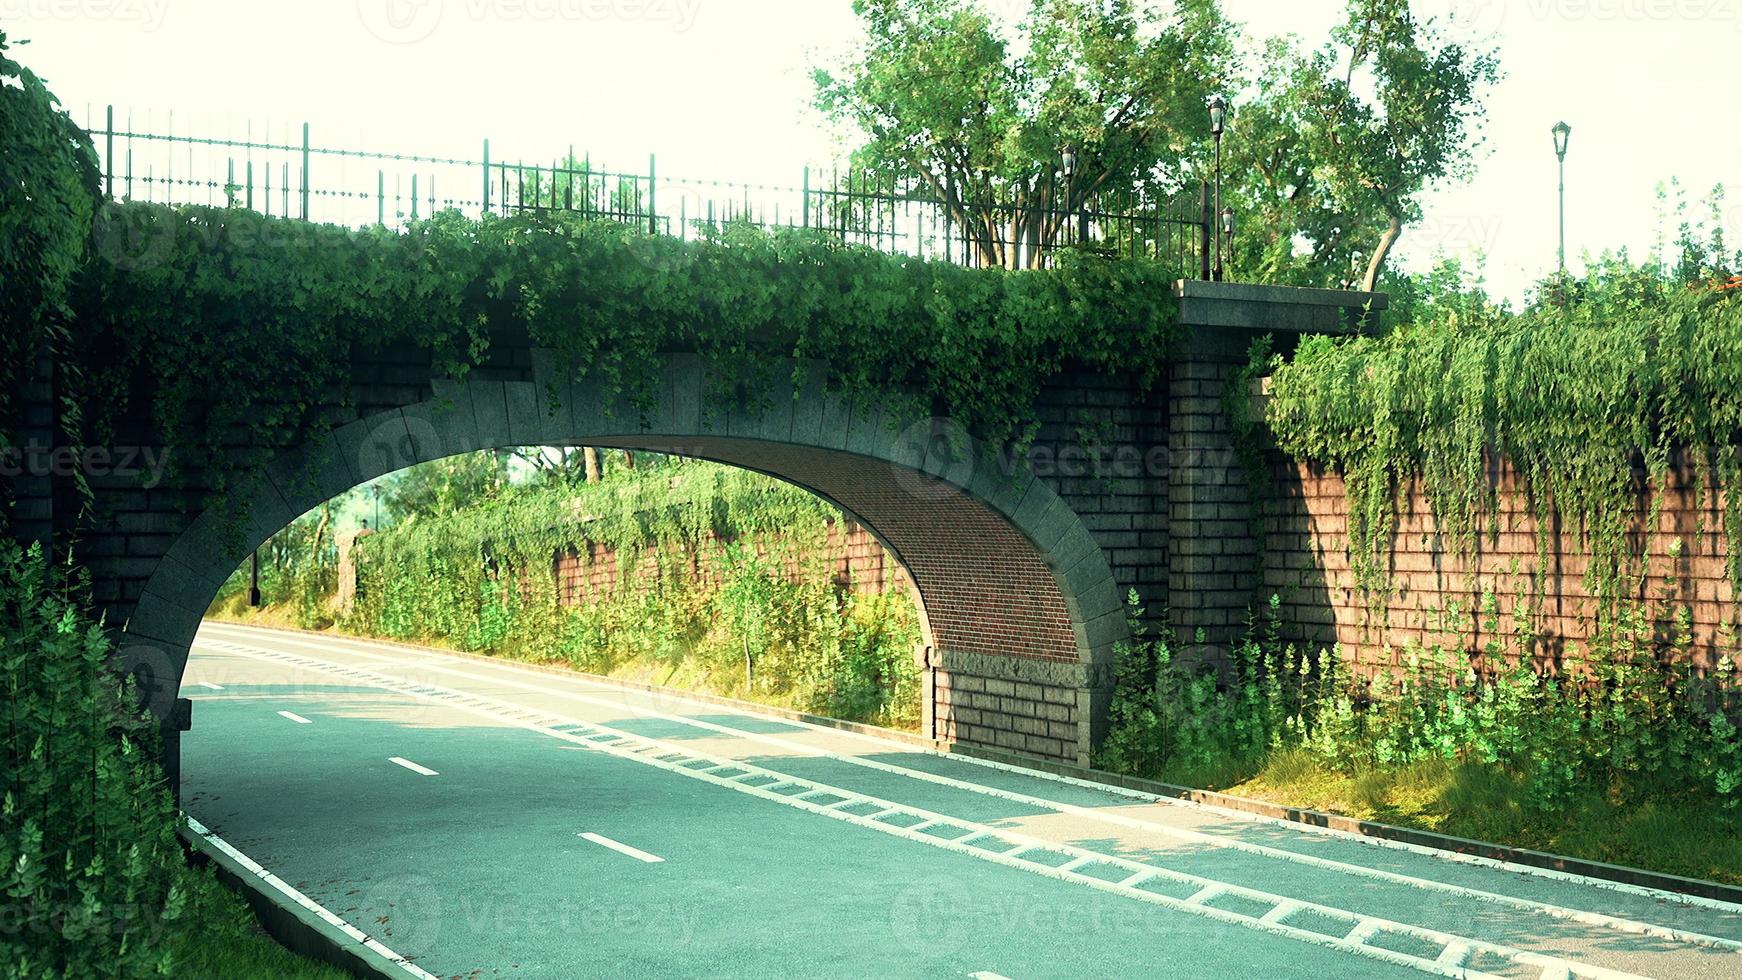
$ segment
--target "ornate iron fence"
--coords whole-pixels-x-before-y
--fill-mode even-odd
[[[1050,264],[1059,247],[1087,244],[1120,255],[1153,259],[1176,266],[1178,278],[1210,278],[1213,219],[1207,187],[1092,198],[1061,207],[1058,187],[1028,188],[1027,199],[970,200],[946,187],[943,194],[858,171],[821,173],[806,168],[798,185],[751,184],[661,175],[651,155],[644,174],[600,169],[571,152],[546,164],[504,159],[483,139],[479,160],[334,148],[314,144],[307,122],[284,140],[226,139],[137,130],[128,122],[118,128],[111,105],[101,126],[88,129],[98,151],[105,192],[110,198],[250,208],[267,215],[352,225],[401,223],[453,208],[473,215],[538,209],[574,211],[692,240],[729,224],[819,229],[849,243],[973,266],[1032,267]]]

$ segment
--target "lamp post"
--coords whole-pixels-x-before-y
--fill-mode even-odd
[[[252,608],[258,608],[262,606],[262,596],[259,583],[259,552],[257,548],[250,556],[250,586],[248,594],[248,605]]]
[[[1231,258],[1232,248],[1232,241],[1235,228],[1235,210],[1230,206],[1224,206],[1220,213],[1220,230],[1226,245],[1226,251]],[[1218,280],[1223,278],[1224,273],[1219,261],[1217,276]]]
[[[1221,148],[1226,116],[1227,103],[1219,95],[1212,98],[1208,106],[1211,131],[1215,146],[1215,166],[1213,211],[1218,214],[1222,211],[1221,196]],[[1215,260],[1213,277],[1215,281],[1220,281],[1224,278],[1222,229],[1218,224],[1215,240]]]
[[[1064,181],[1064,198],[1062,210],[1068,213],[1077,211],[1077,205],[1071,194],[1071,187],[1079,159],[1078,151],[1074,145],[1066,145],[1061,152],[1061,170]],[[1077,231],[1077,241],[1081,241],[1087,238],[1086,220],[1079,216]]]
[[[1570,135],[1571,128],[1566,122],[1560,121],[1551,130],[1554,140],[1554,146],[1559,166],[1559,246],[1558,251],[1559,271],[1564,275],[1566,271],[1565,200],[1565,161]]]

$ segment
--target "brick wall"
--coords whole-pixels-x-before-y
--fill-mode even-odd
[[[1043,390],[1036,412],[1039,424],[1028,462],[1033,471],[1069,503],[1103,553],[1123,593],[1135,589],[1157,624],[1167,602],[1171,457],[1168,393],[1164,384],[1146,392],[1136,375],[1067,370]]]
[[[736,540],[741,547],[754,547],[760,556],[781,552],[786,576],[796,581],[806,563],[821,559],[829,564],[835,586],[864,593],[878,593],[894,589],[912,589],[912,583],[899,564],[867,529],[853,521],[830,522],[820,542],[788,549],[776,535],[756,535]],[[593,542],[584,557],[574,550],[555,556],[554,570],[561,600],[565,605],[579,605],[616,590],[627,574],[616,552],[607,545]],[[718,577],[717,561],[728,543],[710,534],[696,549],[684,544],[665,545],[666,549],[679,548],[698,579],[706,583]],[[655,552],[647,549],[630,569],[638,572],[656,562]]]
[[[1382,602],[1383,618],[1370,617],[1347,556],[1348,510],[1342,478],[1278,456],[1271,459],[1278,492],[1269,507],[1262,590],[1282,596],[1282,619],[1300,640],[1316,644],[1340,643],[1349,659],[1367,670],[1398,666],[1403,650],[1412,643],[1443,645],[1452,650],[1478,652],[1491,643],[1512,647],[1512,615],[1519,594],[1531,595],[1531,573],[1538,563],[1537,523],[1511,466],[1496,464],[1490,475],[1499,491],[1498,536],[1481,538],[1473,561],[1460,560],[1451,544],[1440,536],[1418,484],[1402,496],[1389,561],[1393,592]],[[1631,545],[1652,555],[1644,586],[1633,599],[1665,599],[1692,610],[1695,662],[1709,663],[1723,624],[1737,621],[1737,607],[1726,573],[1721,514],[1695,495],[1688,469],[1675,470],[1659,501],[1662,507],[1653,525],[1643,472],[1635,473],[1641,496],[1632,524]],[[1539,663],[1575,667],[1582,658],[1597,606],[1585,583],[1589,551],[1573,528],[1552,528],[1533,652]],[[1482,591],[1491,590],[1499,608],[1499,636],[1483,628]],[[1681,540],[1680,558],[1669,558],[1672,541]],[[1669,636],[1660,623],[1659,639]]]

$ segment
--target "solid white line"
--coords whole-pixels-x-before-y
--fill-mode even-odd
[[[969,974],[970,980],[1010,980],[1010,979],[994,972],[986,971],[982,971]]]
[[[1317,856],[1171,826],[988,786],[877,760],[836,753],[776,737],[574,692],[503,680],[489,680],[526,691],[624,710],[640,715],[743,738],[797,752],[1064,813],[1190,841],[1406,886],[1495,902],[1565,920],[1710,947],[1742,950],[1742,942],[1598,912],[1588,911]],[[1473,857],[1271,819],[1256,817],[1256,822],[1347,837],[1356,842],[1407,849],[1428,856],[1543,876],[1671,901],[1729,911],[1741,911],[1734,904]],[[351,651],[353,655],[475,680],[483,679],[460,668],[469,664],[524,674],[512,665],[462,660],[431,651],[404,650],[347,638],[341,641],[385,651],[409,653],[455,665],[453,669],[414,664],[387,654]],[[1180,805],[1182,801],[1140,793],[970,757],[930,752],[943,758],[984,765],[999,770],[1043,778],[1151,802]],[[322,645],[297,639],[298,633],[273,638],[291,645],[320,650]],[[1204,805],[1206,810],[1251,818],[1255,816]],[[605,686],[588,678],[564,678],[595,687]],[[848,733],[885,745],[894,744],[857,733]],[[828,734],[838,730],[813,727]]]
[[[220,691],[225,689],[221,686],[213,683],[201,681],[197,683],[197,686],[203,687],[215,691]]]
[[[424,776],[435,776],[440,774],[435,771],[427,768],[399,757],[391,757],[388,761]]]
[[[369,946],[417,980],[439,980],[439,978],[425,971],[285,882],[210,830],[190,815],[182,814],[190,830],[236,861],[246,870],[270,886],[350,937]]]
[[[582,838],[599,845],[631,857],[646,863],[661,863],[665,860],[660,857],[591,832],[586,832],[576,835]]]
[[[881,821],[873,821],[737,781],[700,773],[683,763],[715,758],[656,738],[628,733],[599,723],[550,715],[551,721],[616,737],[614,742],[601,743],[580,735],[512,716],[548,717],[502,700],[433,685],[406,682],[380,672],[229,643],[230,648],[240,655],[338,675],[477,715],[597,751],[791,807],[995,863],[1112,892],[1181,911],[1443,975],[1490,980],[1491,974],[1449,968],[1421,957],[1354,942],[1214,907],[1120,886],[1114,882],[990,852]],[[1642,980],[1638,975],[1384,919],[1301,900],[1301,908],[1445,944],[1456,941],[1468,942],[1471,948],[1520,963],[1551,969],[1565,965],[1569,974],[1599,980]],[[1026,847],[1094,857],[1105,863],[1134,870],[1152,870],[1125,859],[1000,829],[999,836]],[[1272,904],[1284,897],[1168,869],[1154,868],[1154,875]],[[921,817],[930,823],[977,826],[989,833],[994,828],[865,795],[865,801]],[[750,763],[736,762],[734,767],[771,777],[779,775]],[[831,788],[816,781],[786,779],[783,783]],[[648,749],[662,754],[656,758],[641,753]]]
[[[276,713],[282,717],[299,724],[313,724],[311,720],[289,711],[280,711]]]

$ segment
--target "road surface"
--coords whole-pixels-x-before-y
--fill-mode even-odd
[[[316,902],[432,975],[443,977],[1240,977],[1742,977],[1742,907],[1449,856],[922,750],[911,745],[519,665],[344,638],[206,624],[187,670],[183,693],[199,702],[183,744],[184,804],[188,814]]]

